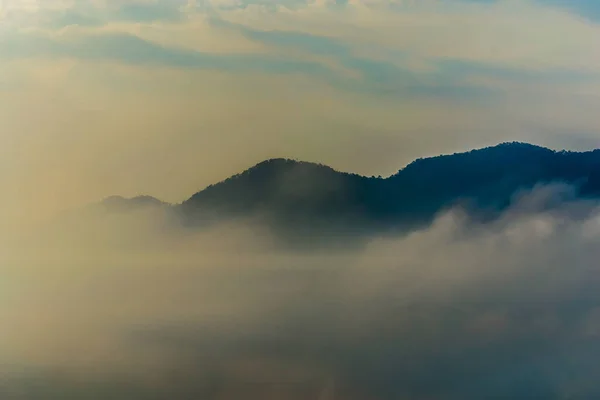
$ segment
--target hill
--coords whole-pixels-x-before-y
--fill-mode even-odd
[[[574,196],[580,199],[600,199],[600,150],[585,152],[555,151],[530,144],[514,142],[471,151],[416,160],[388,178],[367,177],[338,171],[324,165],[285,159],[272,159],[264,161],[234,176],[201,190],[180,204],[170,205],[148,196],[140,196],[130,199],[114,196],[99,203],[99,209],[118,216],[136,210],[153,210],[164,216],[159,218],[171,229],[176,225],[191,229],[200,228],[224,221],[253,220],[275,232],[274,236],[284,242],[312,246],[323,242],[355,245],[354,239],[362,239],[366,235],[405,232],[428,224],[441,212],[459,203],[476,219],[494,219],[515,201],[515,195],[539,185],[562,183],[575,187]]]
[[[513,142],[467,152],[416,160],[390,177],[384,178],[367,177],[337,171],[324,165],[281,159],[268,160],[224,181],[208,187],[177,206],[187,223],[198,223],[215,218],[259,216],[275,226],[282,228],[289,226],[318,230],[329,228],[345,232],[370,228],[374,229],[407,228],[430,222],[437,213],[460,202],[474,212],[490,215],[500,212],[510,205],[516,193],[544,184],[563,183],[575,185],[579,197],[600,197],[600,150],[585,152],[556,151],[525,143]]]

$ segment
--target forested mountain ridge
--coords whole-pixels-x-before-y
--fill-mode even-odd
[[[441,212],[459,203],[476,217],[492,219],[512,204],[518,193],[546,184],[567,184],[574,188],[574,198],[589,199],[600,198],[600,150],[584,152],[556,151],[526,143],[512,142],[467,152],[418,159],[389,177],[368,177],[337,171],[325,165],[279,158],[264,161],[221,182],[209,186],[179,204],[169,205],[149,196],[141,196],[131,199],[111,197],[101,203],[104,210],[121,212],[151,207],[160,207],[175,216],[176,224],[189,228],[200,228],[224,221],[251,219],[258,221],[285,237],[338,238],[360,236],[367,233],[391,231],[405,231],[427,225]]]
[[[578,187],[577,195],[584,197],[600,196],[600,150],[585,152],[556,151],[524,143],[513,142],[463,153],[418,159],[388,178],[367,177],[337,171],[324,165],[281,159],[268,160],[224,181],[208,187],[177,206],[191,220],[201,215],[240,216],[258,213],[277,223],[310,222],[319,225],[336,221],[345,225],[354,223],[393,224],[412,224],[428,221],[440,211],[460,201],[476,209],[499,211],[509,205],[514,194],[538,185],[553,183],[567,183]]]

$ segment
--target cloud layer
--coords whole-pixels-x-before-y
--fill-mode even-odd
[[[78,252],[75,247],[51,254],[38,247],[36,251],[18,252],[2,263],[2,314],[6,323],[0,335],[0,395],[10,399],[85,398],[160,399],[174,396],[181,399],[365,399],[566,398],[589,399],[597,397],[597,337],[600,331],[597,266],[600,219],[596,203],[568,202],[540,213],[538,206],[570,189],[557,186],[522,194],[521,200],[499,220],[490,225],[473,225],[459,209],[441,215],[431,227],[401,238],[373,239],[365,251],[321,254],[292,254],[269,251],[269,238],[255,226],[224,227],[187,238],[161,234],[160,244],[128,251],[117,244],[148,230],[148,214],[141,219],[119,220],[121,239],[94,251]]]

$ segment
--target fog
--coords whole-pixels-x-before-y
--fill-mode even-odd
[[[0,267],[0,398],[5,399],[191,399],[364,400],[413,399],[591,399],[600,396],[595,380],[600,374],[600,295],[597,289],[600,278],[600,208],[593,202],[575,200],[569,187],[551,186],[520,194],[511,208],[496,221],[479,224],[458,208],[441,213],[431,226],[396,237],[369,237],[364,247],[353,251],[289,252],[276,248],[270,231],[256,222],[240,221],[194,232],[181,230],[160,209],[131,214],[95,215],[92,220],[81,218],[32,234],[4,232],[14,240],[3,252]]]

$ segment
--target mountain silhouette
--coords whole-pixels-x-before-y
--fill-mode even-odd
[[[306,222],[319,225],[335,223],[367,223],[382,226],[413,225],[430,221],[437,213],[460,202],[467,205],[473,210],[501,211],[509,206],[515,193],[543,184],[562,183],[577,185],[577,196],[592,197],[600,196],[600,150],[585,152],[556,151],[525,143],[513,142],[463,153],[418,159],[388,178],[375,178],[340,172],[323,165],[283,159],[267,160],[218,184],[212,185],[194,195],[179,206],[183,214],[191,221],[203,216],[233,217],[252,215],[261,215],[273,223]]]
[[[125,198],[121,196],[110,196],[101,201],[100,205],[106,210],[114,212],[124,212],[149,207],[156,207],[169,206],[169,204],[150,196],[145,195],[141,195],[131,198]]]
[[[325,165],[286,159],[272,159],[264,161],[238,174],[198,192],[182,203],[168,206],[153,197],[142,196],[131,199],[113,197],[104,200],[103,205],[114,212],[150,206],[167,207],[182,225],[190,228],[207,226],[221,221],[251,218],[260,221],[286,238],[311,237],[316,239],[353,237],[372,232],[401,232],[427,225],[441,212],[459,203],[473,215],[483,219],[496,217],[513,203],[517,194],[540,185],[559,183],[571,185],[575,188],[574,196],[583,199],[594,199],[600,197],[600,150],[584,152],[556,151],[527,143],[511,142],[468,152],[418,159],[388,178],[368,177],[337,171]]]

